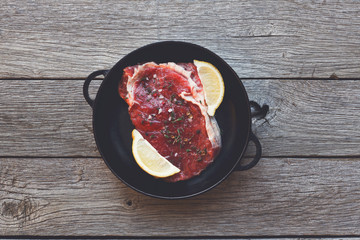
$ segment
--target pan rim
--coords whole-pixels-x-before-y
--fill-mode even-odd
[[[247,92],[241,80],[237,74],[229,64],[219,56],[210,50],[202,46],[192,43],[181,41],[172,41],[160,41],[148,44],[134,50],[130,52],[124,56],[112,67],[108,73],[104,78],[97,92],[94,102],[93,107],[92,120],[93,132],[97,148],[100,153],[101,157],[107,166],[115,176],[129,187],[134,190],[145,195],[156,198],[161,199],[173,200],[190,198],[199,195],[208,191],[214,188],[224,181],[232,173],[243,157],[248,145],[250,136],[251,128],[251,116],[250,103]],[[176,196],[165,196],[151,193],[140,189],[134,186],[118,174],[113,168],[109,162],[106,158],[102,148],[100,146],[99,142],[100,140],[97,133],[97,129],[95,121],[97,111],[96,111],[99,100],[98,96],[102,93],[105,83],[110,80],[108,77],[121,64],[123,60],[136,53],[161,44],[172,44],[192,46],[206,51],[215,57],[219,62],[220,60],[235,77],[236,75],[236,80],[240,87],[246,101],[247,115],[247,119],[248,129],[246,133],[243,137],[245,141],[243,148],[238,158],[233,165],[229,171],[221,177],[218,181],[202,190],[193,193]]]

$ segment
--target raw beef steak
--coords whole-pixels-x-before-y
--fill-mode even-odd
[[[219,151],[221,146],[221,140],[219,128],[214,117],[210,117],[207,113],[207,108],[204,91],[199,77],[195,65],[191,63],[170,63],[158,64],[151,62],[140,65],[131,66],[124,69],[123,75],[119,84],[119,92],[121,97],[126,101],[129,106],[129,113],[132,121],[135,127],[150,144],[164,157],[181,170],[180,172],[165,179],[167,181],[174,182],[188,179],[201,173],[213,160]]]

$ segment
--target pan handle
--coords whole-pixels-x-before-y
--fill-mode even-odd
[[[250,169],[256,165],[259,161],[261,157],[262,153],[262,149],[261,144],[259,140],[251,130],[250,133],[249,138],[249,142],[251,141],[255,144],[256,148],[256,153],[254,158],[249,163],[245,165],[241,165],[240,163],[236,166],[235,170],[239,170],[241,171]],[[257,103],[253,101],[250,101],[251,117],[259,119],[263,118],[267,115],[269,108],[269,106],[265,104],[262,107]]]
[[[85,99],[90,106],[93,107],[94,101],[94,100],[90,98],[88,89],[89,89],[90,82],[98,76],[101,75],[103,75],[105,78],[109,70],[97,70],[99,71],[95,71],[88,76],[85,81],[83,87],[83,94]]]
[[[250,101],[251,117],[254,118],[260,119],[265,118],[269,110],[269,106],[265,104],[261,107],[258,103],[254,101]]]
[[[241,165],[240,163],[236,166],[235,170],[242,171],[250,169],[256,165],[259,161],[261,157],[262,153],[262,148],[260,142],[257,137],[256,137],[252,131],[251,130],[249,137],[249,142],[251,141],[255,144],[256,148],[256,153],[254,158],[249,163],[245,165]]]

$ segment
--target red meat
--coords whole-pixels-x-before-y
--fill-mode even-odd
[[[119,95],[128,103],[130,117],[135,127],[150,144],[164,157],[181,170],[180,172],[165,179],[172,182],[188,179],[201,173],[213,160],[219,151],[221,146],[220,132],[218,126],[214,117],[210,117],[207,113],[207,106],[205,102],[203,86],[202,85],[195,66],[191,63],[174,64],[176,63],[158,64],[152,62],[141,65],[131,66],[124,69],[123,75],[119,84]]]

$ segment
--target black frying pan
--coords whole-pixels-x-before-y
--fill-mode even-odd
[[[89,75],[84,84],[84,97],[93,109],[93,128],[96,144],[105,162],[116,176],[133,189],[150,196],[168,199],[176,199],[190,197],[204,192],[219,184],[234,170],[246,170],[255,166],[261,157],[261,144],[251,130],[251,118],[255,115],[266,115],[269,106],[261,107],[257,104],[249,101],[245,89],[238,76],[227,63],[214,53],[200,46],[184,42],[166,41],[151,44],[140,48],[123,57],[110,71],[106,70],[96,71]],[[131,122],[128,112],[128,106],[120,97],[118,93],[118,84],[125,67],[151,61],[159,63],[172,62],[191,62],[195,59],[209,62],[217,67],[223,77],[225,85],[225,94],[222,104],[217,110],[215,116],[221,130],[222,144],[221,151],[214,161],[199,175],[185,181],[170,183],[155,178],[144,172],[136,163],[133,157],[131,149],[132,140],[131,132],[134,127]],[[245,165],[239,163],[245,151],[249,141],[253,141],[256,146],[256,155],[253,160]],[[105,75],[94,101],[89,97],[88,88],[91,81],[98,75]],[[250,109],[254,110],[252,114]]]

